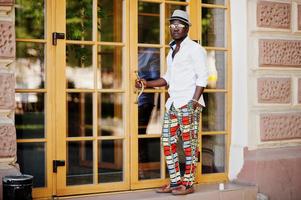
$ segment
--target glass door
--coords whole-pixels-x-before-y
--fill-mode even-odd
[[[122,0],[91,0],[77,1],[71,0],[61,1],[57,0],[56,5],[56,32],[65,34],[65,40],[58,40],[56,48],[56,81],[57,86],[56,95],[56,128],[57,144],[55,161],[59,165],[65,165],[57,167],[57,195],[66,195],[99,192],[120,191],[129,189],[129,113],[129,105],[128,78],[128,33],[126,24],[128,19],[128,1]]]
[[[165,164],[165,160],[160,141],[161,137],[162,121],[165,108],[165,103],[168,97],[167,88],[148,88],[142,91],[134,88],[132,92],[133,96],[131,103],[134,119],[131,128],[131,188],[136,189],[141,188],[158,187],[167,182],[168,173]],[[164,74],[166,70],[165,58],[169,50],[170,35],[168,26],[169,22],[168,20],[175,9],[188,10],[190,3],[183,1],[167,1],[155,0],[151,1],[139,0],[131,2],[131,19],[136,19],[130,22],[130,26],[132,31],[131,44],[131,61],[132,89],[134,86],[134,80],[139,77],[148,80],[155,80]]]

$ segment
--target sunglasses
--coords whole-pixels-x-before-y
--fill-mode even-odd
[[[181,24],[173,24],[169,25],[170,30],[171,29],[173,29],[177,28],[178,29],[182,29],[186,27],[185,25]]]

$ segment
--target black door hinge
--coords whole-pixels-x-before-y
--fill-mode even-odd
[[[65,160],[53,160],[53,172],[56,173],[57,173],[57,167],[60,166],[65,166]]]
[[[52,35],[52,43],[53,45],[57,45],[57,40],[60,39],[65,39],[65,34],[63,33],[53,32]]]

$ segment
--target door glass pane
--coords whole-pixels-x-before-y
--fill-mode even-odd
[[[201,0],[202,3],[207,4],[215,4],[224,5],[225,4],[225,0]]]
[[[226,47],[226,37],[227,39],[226,30],[226,23],[225,10],[223,9],[213,8],[215,9],[209,8],[202,8],[202,44],[203,46],[222,47]]]
[[[146,92],[141,94],[138,100],[138,134],[161,134],[162,128],[163,111],[165,108],[161,103],[161,97],[160,93],[146,93]]]
[[[202,153],[201,157],[202,161],[202,172],[203,174],[212,173],[220,173],[225,172],[225,155],[226,157],[225,148],[225,135],[203,135],[202,138]]]
[[[45,87],[45,73],[44,48],[44,44],[34,43],[16,42],[16,62],[15,66],[16,86],[17,89],[40,89]]]
[[[99,160],[98,167],[98,182],[100,183],[113,182],[119,182],[123,181],[124,170],[123,163],[124,163],[123,158],[124,153],[123,148],[123,140],[104,140],[98,142],[98,162]]]
[[[66,0],[66,36],[67,40],[92,40],[92,5],[93,0],[84,0],[80,1],[70,0]]]
[[[92,46],[78,45],[66,45],[66,69],[67,87],[70,88],[87,88],[92,89],[94,85],[94,79],[92,63]]]
[[[203,94],[206,105],[202,112],[202,131],[225,131],[225,121],[226,123],[225,112],[226,108],[225,95],[224,93],[205,93]]]
[[[98,129],[98,135],[103,136],[123,136],[124,134],[123,110],[124,100],[124,96],[123,94],[113,93],[101,93],[98,97]]]
[[[103,89],[118,89],[122,88],[123,84],[124,59],[123,54],[123,47],[117,46],[98,46],[97,64],[98,66],[98,88]]]
[[[97,11],[98,19],[97,24],[98,36],[98,40],[101,41],[122,42],[123,26],[123,13],[124,1],[122,0],[98,0]]]
[[[46,171],[45,150],[46,146],[45,143],[18,143],[17,146],[17,163],[19,164],[21,173],[26,174],[32,175],[34,176],[33,185],[35,187],[46,187]]]
[[[139,138],[139,142],[138,147],[139,148],[138,153],[139,162],[138,167],[138,174],[139,180],[152,179],[160,178],[161,176],[160,170],[161,166],[161,155],[160,138]]]
[[[140,2],[138,4],[138,41],[139,43],[158,44],[160,43],[160,4],[156,3],[152,3]]]
[[[77,141],[75,142],[67,142],[67,164],[66,162],[67,170],[67,175],[66,179],[67,185],[75,185],[92,184],[93,182],[93,145],[92,141]]]
[[[68,93],[67,96],[67,106],[68,104],[67,113],[67,125],[68,137],[77,137],[92,136],[93,132],[93,128],[92,126],[93,122],[92,101],[93,101],[92,97],[92,93]]]
[[[172,15],[174,11],[174,10],[178,9],[186,11],[186,6],[181,5],[167,4],[166,3],[165,10],[165,44],[169,44],[170,43],[172,39],[170,35],[170,31],[169,26],[170,24],[169,20]]]
[[[226,87],[226,81],[227,63],[227,59],[226,52],[223,51],[207,50],[207,62],[209,70],[209,72],[208,83],[207,88],[212,89],[225,89]]]
[[[46,14],[44,8],[45,7],[44,0],[34,0],[36,1],[28,0],[15,0],[15,13],[16,37],[18,38],[22,38],[43,39],[44,37],[44,22]]]
[[[45,134],[45,122],[44,93],[16,93],[15,96],[16,107],[15,112],[15,122],[17,137],[19,139],[40,138],[44,138]]]

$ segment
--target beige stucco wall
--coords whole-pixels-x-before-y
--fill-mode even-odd
[[[246,132],[241,134],[246,134],[247,140],[244,150],[243,159],[244,159],[243,166],[236,178],[240,181],[257,184],[259,187],[259,192],[266,194],[270,200],[296,200],[300,199],[301,193],[300,189],[301,185],[301,98],[301,21],[301,0],[247,0],[247,62],[246,87],[248,99],[247,124]]]
[[[14,19],[13,0],[0,0],[0,181],[1,179],[0,188],[0,199],[2,199],[2,177],[8,175],[13,175],[18,173],[18,169],[16,163],[16,133],[14,123],[14,112],[15,102],[14,98],[15,94],[15,80],[14,71],[12,65],[15,59],[15,34]]]
[[[271,0],[267,1],[257,0],[248,0],[248,61],[248,87],[249,111],[248,144],[249,149],[253,149],[280,146],[284,146],[301,145],[301,103],[299,98],[301,91],[299,85],[301,78],[301,27],[298,27],[298,18],[301,14],[301,10],[297,8],[301,5],[301,0]]]

